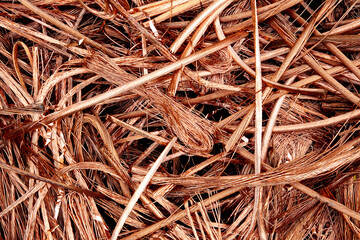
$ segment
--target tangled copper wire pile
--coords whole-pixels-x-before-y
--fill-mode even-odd
[[[26,0],[10,1],[2,0],[0,7],[0,239],[267,239],[360,239],[360,186],[358,182],[360,166],[359,108],[360,58],[360,2],[353,0],[240,0]]]

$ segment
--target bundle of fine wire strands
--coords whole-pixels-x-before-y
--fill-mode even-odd
[[[360,166],[359,106],[360,64],[360,33],[359,2],[352,0],[159,0],[28,0],[8,1],[0,1],[0,239],[297,239],[360,239],[360,186],[358,182]]]

